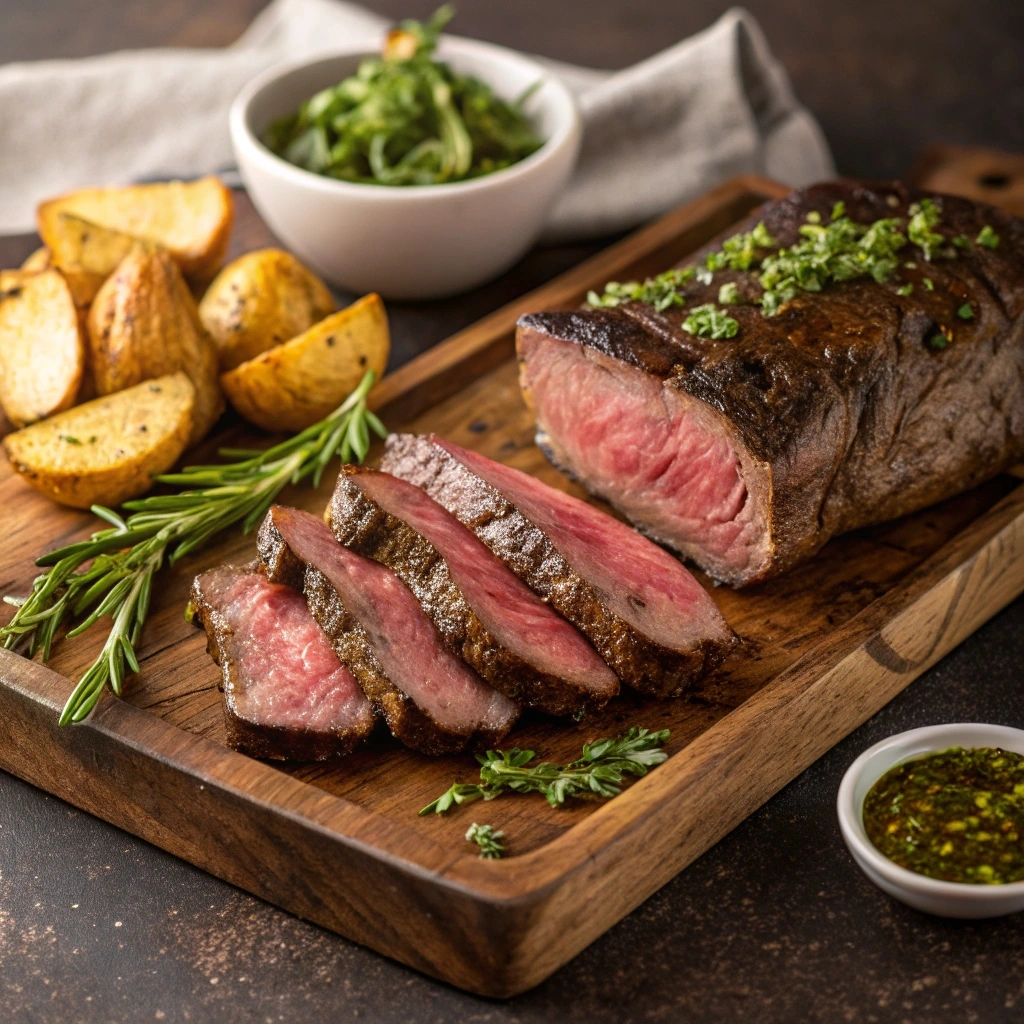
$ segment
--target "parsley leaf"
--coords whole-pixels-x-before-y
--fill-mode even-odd
[[[718,297],[718,301],[720,305],[724,305],[739,304],[741,301],[737,286],[735,282],[728,282],[720,286]]]
[[[905,297],[911,295],[913,291],[913,283],[907,283],[896,288],[896,294]]]
[[[480,848],[479,857],[483,859],[500,859],[505,852],[503,843],[501,841],[504,837],[504,832],[495,830],[490,824],[479,825],[474,822],[467,831],[465,835],[466,842],[475,842]]]
[[[712,339],[732,338],[737,334],[739,327],[738,321],[717,309],[714,304],[708,303],[694,308],[683,323],[682,328],[689,333],[701,337],[708,337]]]
[[[1000,242],[1000,236],[993,230],[991,226],[986,224],[983,227],[975,240],[977,244],[992,249],[997,248]]]
[[[907,230],[907,234],[910,241],[921,248],[926,261],[931,261],[945,241],[944,236],[933,230],[938,225],[940,218],[938,207],[931,199],[925,198],[918,203],[912,204],[909,209],[910,217]]]
[[[970,320],[974,318],[974,310],[969,302],[960,306],[957,311],[958,317],[964,320]]]

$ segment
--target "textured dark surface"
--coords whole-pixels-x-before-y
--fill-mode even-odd
[[[818,551],[834,535],[915,512],[974,486],[1014,465],[1024,453],[1024,220],[957,196],[940,197],[943,246],[955,256],[926,262],[922,250],[908,243],[899,252],[900,266],[885,284],[866,277],[797,296],[769,319],[755,304],[764,290],[751,274],[721,269],[707,285],[694,281],[684,289],[688,305],[657,312],[643,302],[588,312],[532,314],[520,319],[517,348],[537,416],[539,442],[552,460],[654,537],[680,551],[718,579],[738,586],[779,574]],[[660,501],[632,502],[673,448],[655,446],[631,476],[606,472],[607,463],[631,465],[630,452],[695,404],[719,411],[709,429],[728,439],[725,451],[738,453],[758,533],[728,547],[726,556],[672,525],[671,514],[689,494],[666,490]],[[760,221],[783,248],[797,243],[807,216],[826,224],[837,201],[856,224],[868,224],[890,217],[906,222],[923,193],[886,182],[869,187],[835,181],[810,187],[762,207],[736,230],[750,230]],[[728,308],[740,327],[735,338],[718,340],[691,335],[682,327],[694,306],[714,301],[726,281],[737,286],[745,302]],[[602,387],[618,374],[629,410],[612,430],[606,408],[591,398],[588,380]],[[995,250],[976,244],[956,251],[949,241],[959,236],[974,240],[987,224],[999,234]],[[634,368],[669,382],[672,399],[649,398]],[[937,352],[929,341],[940,329],[949,347]],[[597,368],[582,346],[610,357]],[[665,372],[667,343],[675,350],[672,366]],[[971,320],[956,315],[968,304]]]
[[[201,1024],[348,1021],[394,1024],[522,1024],[755,1021],[765,1024],[810,1020],[928,1024],[1018,1021],[1024,1011],[1024,929],[1019,919],[973,924],[930,919],[891,901],[870,884],[848,858],[839,836],[833,804],[841,774],[864,747],[899,730],[943,721],[976,720],[1024,726],[1020,675],[1024,657],[1024,602],[1019,600],[542,987],[507,1004],[485,1002],[437,984],[263,903],[7,775],[0,774],[0,1020],[14,1024],[104,1024],[159,1020]],[[843,174],[886,177],[903,173],[922,146],[939,140],[1024,149],[1024,6],[1014,0],[847,1],[810,5],[803,0],[747,0],[802,97],[822,123]],[[719,0],[666,4],[663,0],[459,1],[458,32],[605,68],[624,66],[709,23],[727,6]],[[59,5],[0,0],[0,61],[77,56],[136,45],[226,45],[242,31],[263,0],[185,0],[157,5],[147,0],[65,0]],[[397,363],[564,269],[592,250],[567,247],[538,251],[498,283],[463,299],[431,305],[390,307]],[[392,16],[429,13],[435,0],[373,0],[368,5]],[[0,242],[0,265],[13,266],[32,249],[32,241]]]

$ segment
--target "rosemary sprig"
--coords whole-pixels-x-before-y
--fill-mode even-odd
[[[479,825],[474,822],[467,831],[465,835],[466,842],[475,842],[480,848],[479,857],[483,859],[500,859],[506,851],[501,841],[504,837],[504,832],[495,830],[490,824]]]
[[[536,792],[544,795],[552,807],[559,807],[570,797],[596,796],[606,798],[618,795],[626,775],[643,776],[653,767],[665,761],[668,755],[660,747],[669,739],[669,729],[653,732],[645,728],[634,727],[618,738],[603,738],[584,745],[581,758],[564,766],[548,762],[533,763],[536,754],[530,750],[489,751],[476,759],[480,764],[480,784],[455,783],[442,795],[418,812],[422,816],[432,813],[443,814],[452,807],[481,799],[489,801],[509,791],[524,793]]]
[[[87,540],[68,545],[36,560],[48,570],[36,578],[28,598],[4,597],[18,609],[8,626],[0,628],[0,639],[8,650],[25,641],[30,658],[40,651],[47,661],[56,632],[67,619],[85,616],[66,636],[77,636],[108,615],[112,621],[103,649],[82,677],[62,711],[60,725],[80,722],[92,711],[107,685],[119,696],[127,670],[139,671],[136,650],[149,607],[153,577],[165,563],[171,565],[232,525],[241,522],[243,531],[252,530],[284,487],[312,477],[315,487],[333,456],[362,461],[370,447],[370,430],[384,437],[387,430],[365,404],[375,376],[370,370],[343,404],[324,419],[282,443],[264,451],[222,449],[220,454],[241,460],[218,465],[198,465],[155,478],[160,482],[184,489],[175,493],[153,495],[124,503],[131,514],[125,519],[105,507],[93,506],[92,511],[110,525]]]

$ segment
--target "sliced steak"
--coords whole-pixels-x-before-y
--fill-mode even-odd
[[[719,664],[735,639],[708,594],[675,558],[612,517],[523,473],[434,436],[392,435],[387,442],[382,468],[419,486],[466,525],[529,586],[578,627],[589,639],[620,679],[637,690],[660,696],[678,695]]]
[[[883,284],[869,278],[829,284],[820,293],[801,292],[770,319],[751,303],[728,307],[740,327],[735,337],[716,340],[693,336],[681,328],[689,308],[716,299],[720,285],[731,282],[750,298],[761,294],[753,274],[720,270],[710,285],[694,283],[686,289],[686,307],[660,311],[636,301],[615,308],[532,314],[520,319],[517,342],[523,392],[536,414],[538,446],[590,491],[606,499],[648,535],[680,552],[720,580],[739,586],[777,574],[813,553],[835,534],[912,512],[979,484],[1024,456],[1024,221],[964,199],[940,196],[940,232],[961,244],[954,258],[925,259],[921,249],[906,244],[896,278]],[[897,184],[868,187],[845,182],[810,187],[761,208],[738,231],[762,221],[781,246],[793,245],[809,213],[825,225],[839,200],[855,223],[907,217],[909,204],[923,197]],[[975,241],[986,224],[999,236],[994,249]]]
[[[371,732],[375,720],[372,708],[351,672],[341,663],[298,591],[271,581],[255,569],[221,566],[195,577],[191,602],[208,637],[208,650],[222,670],[225,714],[229,745],[253,756],[270,759],[319,760],[349,752]]]
[[[393,570],[410,588],[449,648],[474,668],[482,678],[514,701],[558,716],[601,707],[618,692],[618,679],[579,631],[538,597],[464,525],[418,487],[393,475],[346,465],[340,475],[328,511],[327,520],[339,542]]]
[[[482,681],[476,673],[448,650],[412,592],[391,570],[340,545],[324,521],[300,510],[274,505],[260,528],[257,545],[262,563],[271,575],[293,585],[302,579],[308,606],[342,660],[350,667],[372,704],[379,710],[394,735],[409,747],[428,754],[455,753],[468,745],[481,746],[496,743],[510,730],[518,715],[517,705]]]

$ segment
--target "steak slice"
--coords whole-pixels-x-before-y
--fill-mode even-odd
[[[620,679],[637,690],[658,696],[678,696],[719,664],[736,639],[707,593],[676,559],[612,517],[519,471],[434,436],[392,435],[387,442],[382,468],[419,486],[466,525],[529,586],[578,627],[589,639]]]
[[[602,707],[619,690],[617,678],[578,630],[540,599],[464,525],[418,487],[391,474],[346,465],[340,474],[326,518],[339,542],[393,570],[410,588],[449,648],[474,668],[482,678],[514,701],[558,716]]]
[[[694,283],[685,290],[686,306],[659,311],[638,301],[612,308],[533,314],[520,318],[517,341],[522,389],[536,416],[537,442],[550,459],[656,540],[672,547],[720,580],[739,586],[778,574],[817,551],[835,534],[901,516],[966,490],[1013,465],[1024,455],[1024,221],[965,199],[939,196],[940,228],[956,257],[926,260],[920,247],[905,245],[896,277],[884,284],[868,278],[829,284],[820,293],[802,292],[767,319],[756,304],[730,305],[728,311],[740,326],[734,338],[715,339],[692,336],[681,327],[690,308],[716,299],[721,285],[733,282],[741,294],[756,299],[762,289],[753,274],[719,270],[710,285]],[[900,217],[905,234],[909,204],[924,197],[897,184],[874,186],[829,182],[763,206],[738,231],[762,221],[781,246],[792,246],[810,216],[827,225],[837,201],[857,224]],[[986,224],[999,236],[994,248],[975,242]]]
[[[454,753],[469,745],[484,746],[498,742],[516,722],[518,707],[488,685],[447,649],[410,589],[387,568],[340,545],[324,521],[297,509],[275,506],[270,509],[259,532],[257,544],[262,563],[272,577],[294,584],[302,581],[310,611],[329,638],[338,656],[350,667],[370,702],[380,711],[394,736],[411,748],[427,754]]]
[[[198,575],[194,580],[191,601],[200,623],[206,628],[209,652],[222,669],[225,719],[230,746],[258,758],[313,761],[349,752],[371,733],[375,718],[371,707],[351,672],[341,663],[298,592],[289,587],[273,583],[252,567],[221,566]]]

